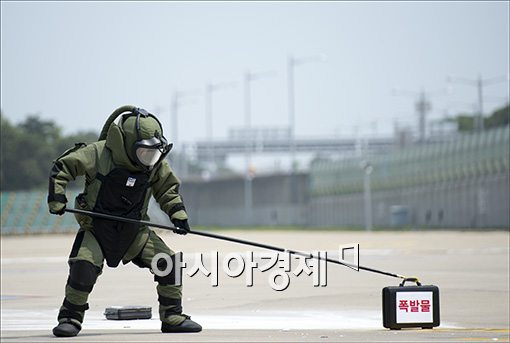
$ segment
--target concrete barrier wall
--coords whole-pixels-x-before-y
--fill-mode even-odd
[[[396,227],[403,226],[421,228],[510,228],[510,177],[508,173],[504,173],[449,182],[444,182],[400,189],[377,191],[372,194],[373,221],[374,227]],[[364,227],[365,219],[363,193],[317,196],[310,196],[309,177],[306,173],[295,175],[277,175],[257,177],[253,179],[253,208],[249,225],[270,226],[284,226],[288,225],[330,227]],[[181,191],[193,226],[231,226],[246,225],[244,198],[244,179],[238,177],[207,182],[202,181],[184,182]],[[45,198],[45,192],[11,192],[2,194],[2,234],[26,234],[77,231],[77,225],[72,216],[53,216],[48,213]],[[153,202],[150,210],[152,221],[169,224],[167,216],[158,210],[159,206]]]
[[[309,201],[309,178],[307,174],[298,174],[294,175],[274,175],[255,177],[252,181],[252,199],[253,205],[251,213],[247,213],[245,207],[245,180],[241,177],[235,177],[207,182],[201,181],[190,181],[182,183],[181,192],[193,225],[217,226],[251,225],[304,225],[306,221],[306,212]]]
[[[510,228],[509,173],[480,177],[391,190],[377,191],[372,194],[373,224],[377,227],[398,227],[402,226],[415,227],[488,228]],[[250,224],[263,226],[282,225],[364,227],[365,222],[364,201],[364,193],[357,193],[327,196],[310,196],[308,185],[309,179],[307,174],[294,175],[278,175],[255,178],[253,182],[253,210]],[[183,184],[182,191],[192,224],[208,226],[230,226],[246,224],[244,201],[244,178],[234,178],[219,181],[201,182],[188,182]]]

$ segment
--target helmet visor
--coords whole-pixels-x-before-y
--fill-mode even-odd
[[[136,154],[137,159],[144,165],[148,167],[152,167],[153,166],[158,162],[162,155],[162,153],[159,148],[138,147],[135,152]]]

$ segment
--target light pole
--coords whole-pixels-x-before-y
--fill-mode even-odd
[[[289,119],[290,141],[291,165],[291,170],[293,174],[296,168],[296,164],[295,157],[296,153],[295,136],[295,87],[294,72],[295,67],[307,63],[323,61],[326,57],[323,55],[319,55],[307,57],[303,57],[297,58],[292,55],[288,55],[286,64],[287,68],[287,91],[288,113]]]
[[[212,117],[213,101],[212,96],[214,92],[231,88],[235,87],[237,84],[237,82],[229,82],[215,83],[207,82],[205,88],[205,109],[206,131],[206,136],[208,140],[213,140],[213,124]]]
[[[185,98],[199,95],[201,93],[197,90],[185,91],[181,91],[177,90],[172,93],[171,112],[170,111],[172,127],[171,129],[172,135],[171,140],[174,144],[174,146],[178,146],[178,124],[179,122],[178,117],[178,113],[181,106],[185,104],[182,100]],[[178,171],[181,167],[181,162],[180,164],[181,158],[178,156],[176,156],[175,161],[175,169]]]
[[[371,164],[367,160],[363,160],[360,164],[360,166],[363,170],[364,176],[364,202],[365,224],[365,229],[370,232],[373,228],[372,209],[371,182],[371,173],[373,172],[373,168]]]
[[[245,195],[244,201],[245,209],[245,225],[250,225],[252,222],[253,194],[252,185],[252,181],[253,177],[251,167],[251,150],[253,143],[251,128],[251,82],[267,77],[276,75],[276,72],[272,71],[260,72],[254,73],[248,70],[243,75],[244,106],[245,124],[245,160],[246,166],[244,187],[245,189],[244,195]]]
[[[478,107],[478,111],[475,123],[475,127],[476,131],[481,132],[484,130],[483,109],[483,87],[486,86],[503,82],[509,80],[509,75],[501,76],[485,79],[483,79],[481,74],[479,74],[477,79],[470,79],[461,77],[447,76],[447,82],[452,83],[457,83],[464,84],[477,87]]]
[[[212,97],[213,93],[217,91],[235,87],[237,84],[237,82],[231,82],[215,83],[207,82],[205,88],[205,111],[206,133],[206,137],[208,142],[212,142],[213,138],[213,99]],[[208,157],[210,161],[212,166],[214,166],[214,153],[212,147],[208,146]]]

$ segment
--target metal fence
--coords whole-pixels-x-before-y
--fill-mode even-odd
[[[509,127],[487,131],[481,134],[467,134],[445,143],[424,145],[408,148],[388,154],[354,159],[334,161],[322,161],[313,165],[310,172],[311,184],[311,198],[309,212],[309,222],[321,226],[363,226],[365,222],[364,185],[365,174],[361,163],[370,163],[373,167],[369,183],[373,211],[372,216],[374,226],[465,227],[510,227],[509,216],[510,209],[509,196],[509,156],[510,152]]]
[[[448,181],[390,190],[382,190],[372,193],[372,214],[374,227],[450,228],[510,228],[509,210],[509,174],[498,174],[452,181]],[[364,194],[358,192],[338,195],[312,196],[309,206],[308,215],[308,224],[318,226],[338,226],[363,227],[365,222],[364,201]]]

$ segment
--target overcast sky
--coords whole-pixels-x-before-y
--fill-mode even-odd
[[[296,108],[296,135],[301,136],[352,135],[357,126],[360,133],[390,133],[395,120],[412,125],[416,122],[413,97],[391,96],[392,89],[436,91],[447,88],[446,78],[449,74],[475,79],[480,72],[486,78],[508,75],[509,69],[509,2],[156,2],[10,2],[1,1],[1,111],[13,121],[18,123],[31,113],[38,113],[44,118],[56,120],[67,133],[91,129],[99,131],[106,117],[116,108],[125,104],[133,104],[155,112],[162,118],[168,139],[171,133],[170,108],[172,91],[204,90],[206,82],[238,82],[238,87],[215,92],[213,98],[214,138],[227,138],[228,128],[244,126],[242,76],[247,69],[253,72],[273,70],[278,74],[251,83],[253,127],[288,126],[285,63],[287,54],[303,57],[321,54],[326,56],[325,61],[303,64],[295,69]],[[194,141],[206,136],[203,96],[189,97],[179,110],[179,141]],[[446,113],[473,112],[477,100],[475,87],[455,84],[452,95],[432,97],[431,118],[440,118]],[[504,104],[508,96],[508,81],[485,87],[487,113]]]

